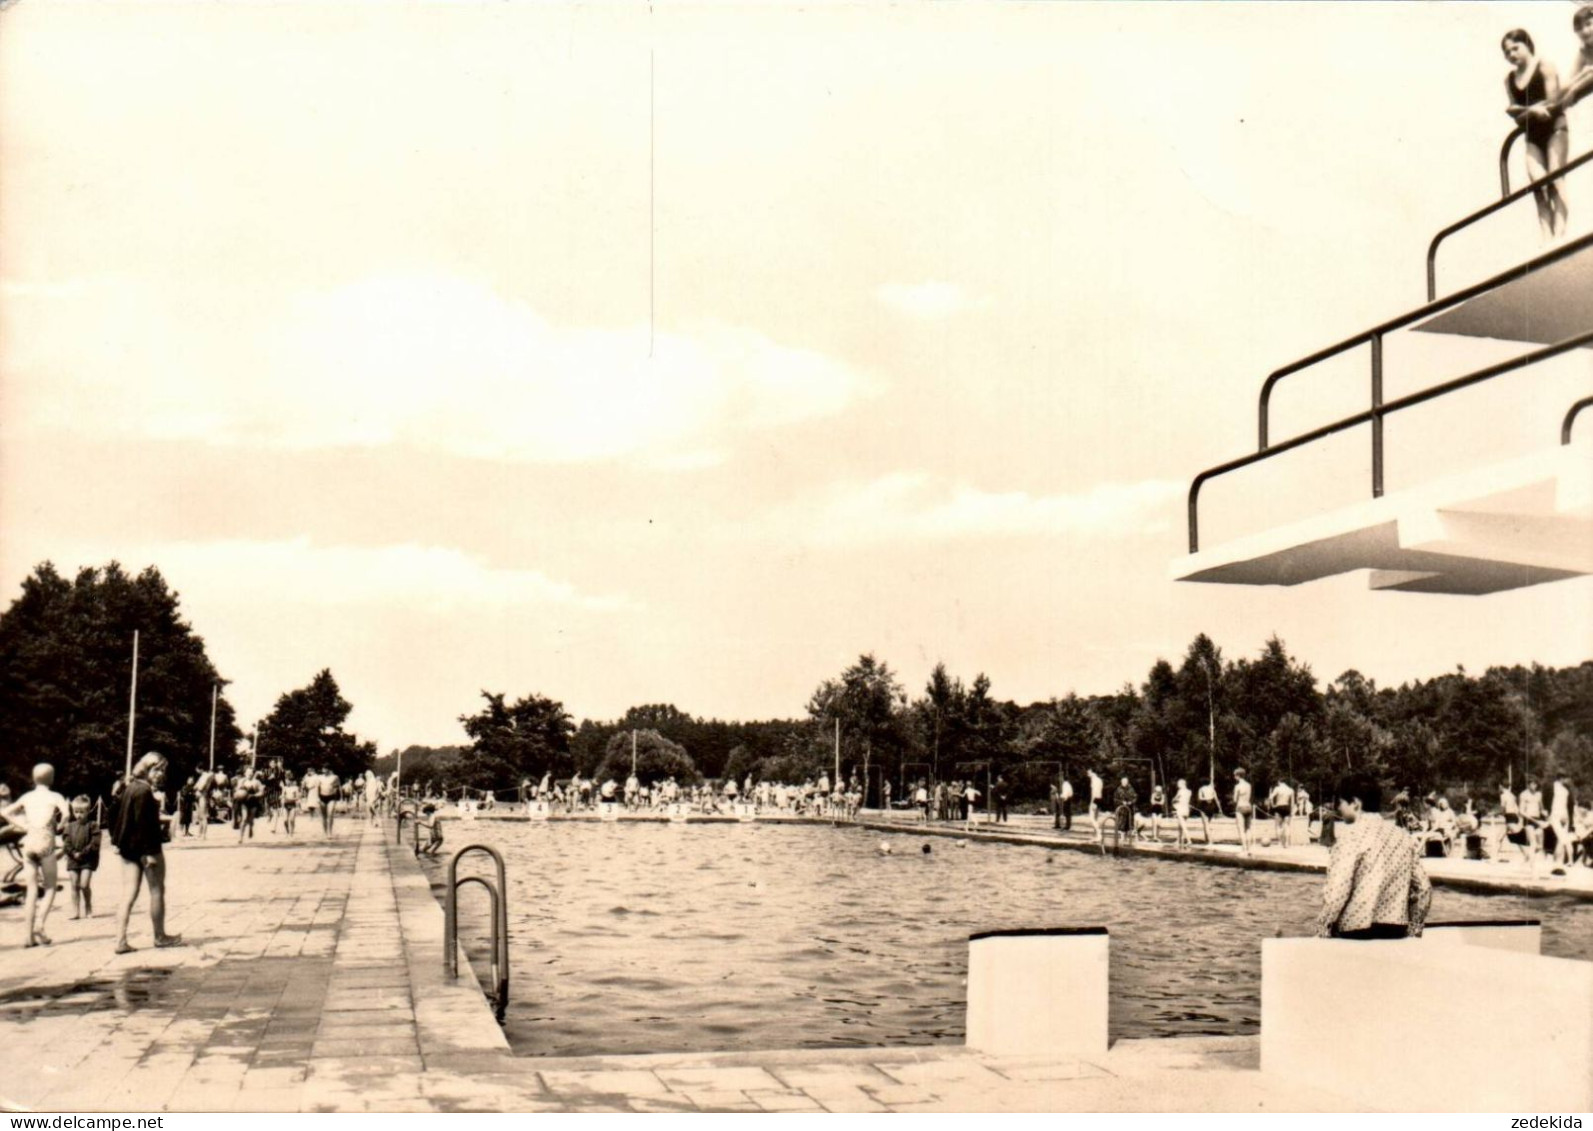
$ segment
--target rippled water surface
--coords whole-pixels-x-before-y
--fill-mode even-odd
[[[512,1045],[523,1055],[548,1055],[955,1043],[963,1036],[968,934],[982,930],[1028,926],[1105,925],[1111,932],[1112,1036],[1252,1033],[1259,1025],[1260,938],[1310,933],[1318,905],[1321,877],[1032,848],[816,826],[482,821],[453,828],[450,848],[477,841],[497,846],[508,860],[513,988],[506,1026]],[[1433,918],[1540,918],[1546,954],[1593,959],[1593,905],[1552,897],[1484,896],[1439,889]],[[485,954],[485,893],[467,887],[463,931],[474,953]]]

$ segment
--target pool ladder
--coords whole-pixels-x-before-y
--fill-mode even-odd
[[[395,843],[402,847],[403,841],[403,829],[406,819],[410,822],[412,829],[413,851],[417,861],[420,855],[420,819],[417,813],[400,808],[396,815],[396,832]]]
[[[472,844],[460,849],[449,861],[446,873],[444,907],[445,919],[445,969],[450,978],[458,978],[458,890],[467,884],[475,883],[486,889],[491,897],[492,921],[491,981],[494,988],[490,994],[495,1015],[500,1023],[504,1021],[509,995],[509,971],[506,868],[503,858],[497,850],[484,844]],[[477,875],[458,877],[457,872],[460,859],[472,852],[484,852],[495,862],[496,885],[488,877]]]

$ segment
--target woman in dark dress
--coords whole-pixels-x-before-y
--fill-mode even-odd
[[[1524,29],[1512,29],[1501,39],[1501,50],[1513,67],[1504,79],[1509,103],[1506,112],[1523,128],[1527,169],[1531,178],[1536,181],[1566,164],[1569,141],[1568,123],[1560,103],[1562,94],[1558,73],[1552,64],[1536,57],[1532,38]],[[1545,240],[1553,240],[1564,232],[1568,209],[1560,182],[1556,181],[1533,191]]]
[[[163,783],[167,765],[164,756],[151,752],[143,756],[134,768],[131,779],[116,798],[112,827],[112,841],[122,862],[123,880],[123,899],[119,910],[116,954],[124,954],[133,950],[127,939],[131,913],[141,888],[148,881],[151,919],[155,946],[160,947],[180,946],[181,938],[165,932],[165,865],[162,844],[164,838],[160,803],[155,793]]]

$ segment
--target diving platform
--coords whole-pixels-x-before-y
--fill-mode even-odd
[[[1170,573],[1174,580],[1229,584],[1290,586],[1366,569],[1372,590],[1479,595],[1593,574],[1593,436],[1520,459],[1467,472],[1227,542],[1175,560]]]
[[[1593,455],[1587,435],[1572,443],[1576,416],[1593,405],[1593,396],[1572,402],[1560,423],[1560,444],[1507,462],[1482,465],[1391,494],[1384,492],[1384,424],[1392,415],[1494,379],[1593,347],[1593,234],[1570,239],[1488,278],[1438,297],[1435,268],[1437,250],[1448,236],[1532,192],[1538,180],[1437,233],[1429,247],[1427,303],[1272,372],[1263,382],[1258,400],[1258,449],[1197,474],[1188,493],[1188,555],[1171,563],[1170,576],[1176,580],[1226,584],[1290,586],[1355,571],[1368,571],[1370,589],[1387,591],[1482,595],[1593,574]],[[1340,433],[1364,427],[1369,432],[1371,479],[1369,499],[1212,546],[1201,545],[1199,499],[1205,483]],[[1369,358],[1369,403],[1364,410],[1280,440],[1270,434],[1270,399],[1278,383],[1355,349]],[[1407,331],[1524,343],[1527,351],[1392,399],[1384,397],[1384,344],[1390,335]],[[1593,162],[1592,151],[1542,180],[1555,179],[1575,165]],[[1542,440],[1551,442],[1547,420]]]
[[[1519,274],[1412,327],[1421,332],[1458,335],[1547,345],[1568,338],[1593,325],[1593,248],[1583,239],[1563,258],[1556,259],[1540,269]]]

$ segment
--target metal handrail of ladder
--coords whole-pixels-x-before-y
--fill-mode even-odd
[[[421,854],[420,835],[420,819],[418,814],[411,809],[406,809],[401,804],[396,813],[396,824],[395,843],[401,847],[403,843],[403,830],[406,819],[410,822],[413,832],[413,852],[417,860]]]
[[[458,976],[458,890],[467,884],[475,883],[486,889],[491,899],[492,945],[490,964],[493,989],[490,995],[496,1016],[500,1023],[504,1020],[508,1001],[510,978],[508,934],[506,869],[503,856],[495,849],[485,844],[472,844],[464,847],[454,854],[447,865],[444,898],[445,928],[444,951],[446,974],[456,980]],[[460,859],[473,852],[484,852],[492,858],[496,871],[496,885],[486,877],[477,875],[458,877],[457,872]]]

